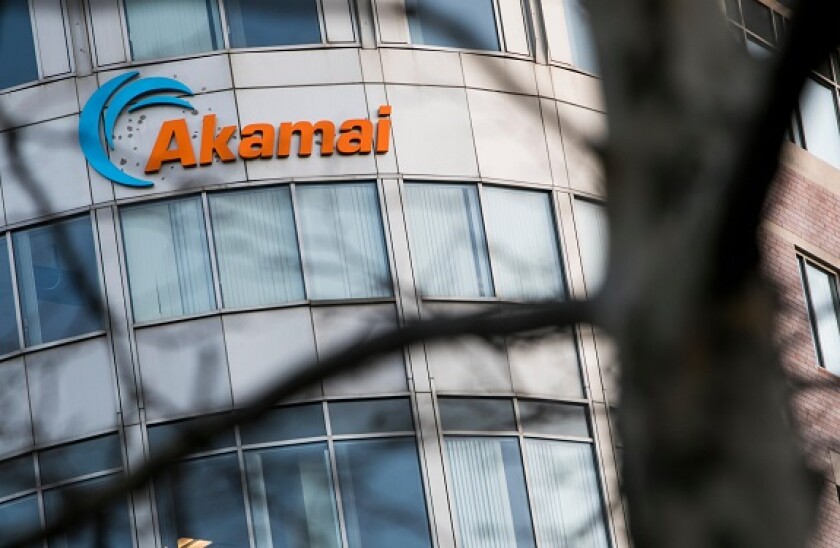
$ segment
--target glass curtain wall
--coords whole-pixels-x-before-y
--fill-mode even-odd
[[[411,41],[416,44],[466,49],[498,51],[500,46],[493,0],[460,0],[456,2],[449,0],[406,0],[406,5]]]
[[[19,349],[19,341],[17,323],[17,315],[15,306],[12,279],[9,258],[9,251],[6,236],[2,235],[0,239],[0,355],[12,352]]]
[[[599,289],[603,282],[606,272],[609,243],[609,237],[606,210],[604,205],[584,199],[574,199],[575,223],[580,244],[581,261],[587,289],[590,295]]]
[[[316,0],[225,0],[225,6],[230,35],[230,45],[235,48],[291,45],[298,44],[314,44],[322,41]]]
[[[564,0],[566,27],[572,57],[572,61],[574,65],[593,74],[599,73],[595,43],[592,33],[588,9],[581,0]]]
[[[31,20],[29,0],[3,0],[0,4],[0,68],[0,89],[14,86],[38,79],[39,75]]]
[[[492,399],[440,398],[439,402],[450,482],[453,491],[459,545],[466,547],[514,547],[549,546],[595,548],[609,548],[599,483],[594,465],[593,443],[584,406],[551,402]]]

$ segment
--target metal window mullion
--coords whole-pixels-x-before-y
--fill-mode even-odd
[[[491,250],[490,239],[487,220],[485,215],[484,202],[484,185],[480,182],[475,184],[477,192],[479,219],[481,223],[482,235],[484,240],[483,244],[487,259],[490,279],[490,292],[489,297],[494,297],[498,296],[498,292],[496,284],[496,276],[494,270],[495,261],[493,259]]]
[[[39,518],[42,527],[46,527],[46,516],[41,476],[40,463],[36,453],[34,452],[30,455],[34,462],[34,467],[36,486],[37,502],[39,510]],[[46,539],[42,540],[42,545],[46,548],[47,544]]]
[[[328,44],[327,29],[326,30],[325,12],[324,8],[322,4],[323,0],[315,0],[316,9],[318,18],[320,35],[321,37],[321,44]],[[348,8],[352,8],[351,7],[348,3]],[[336,1],[334,0],[326,0],[329,1]],[[354,30],[354,36],[355,34],[355,27]],[[348,10],[352,12],[352,9]]]
[[[244,457],[244,452],[241,441],[240,430],[238,427],[234,427],[234,434],[236,447],[237,461],[240,471],[240,481],[242,488],[242,494],[244,501],[244,505],[248,535],[251,548],[256,548],[256,543],[251,506],[250,486],[248,479]]]
[[[215,304],[214,310],[219,310],[223,308],[222,293],[222,289],[216,256],[215,238],[213,231],[212,220],[210,214],[209,199],[206,192],[202,192],[201,197],[205,228],[205,237],[207,241],[209,256],[210,254],[211,272],[214,286]]]
[[[13,298],[16,317],[15,320],[17,329],[19,349],[22,350],[25,348],[24,323],[21,306],[17,280],[17,273],[16,264],[14,259],[13,246],[11,232],[7,232],[4,236],[6,239]]]
[[[221,44],[223,50],[227,50],[231,49],[229,36],[230,32],[226,11],[226,2],[223,0],[217,0],[217,4],[219,13],[219,21],[221,33]]]
[[[33,46],[35,51],[36,69],[39,80],[44,78],[41,56],[41,50],[37,26],[35,23],[34,0],[29,0],[27,1],[29,16],[31,33],[32,33]]]
[[[133,61],[133,50],[130,37],[128,20],[127,15],[127,10],[125,4],[125,0],[115,0],[118,4],[118,9],[122,27],[123,35],[123,43],[125,54],[125,60],[130,63]],[[94,35],[93,30],[93,26],[91,23],[90,31],[92,36]],[[99,66],[98,55],[95,63]]]
[[[508,52],[507,41],[502,23],[501,12],[501,8],[499,4],[499,0],[493,0],[494,17],[497,31],[497,36],[500,52]]]
[[[338,517],[341,541],[344,547],[349,547],[349,544],[342,500],[335,447],[330,420],[328,402],[322,401],[322,409],[324,414],[327,437],[328,453],[330,461],[333,489],[335,496],[336,513]]]
[[[813,301],[811,295],[811,291],[807,271],[807,261],[801,256],[799,257],[800,267],[800,271],[805,292],[806,302],[806,306],[810,321],[811,330],[818,362],[818,366],[825,367],[825,362],[823,356],[816,320],[816,313]]]

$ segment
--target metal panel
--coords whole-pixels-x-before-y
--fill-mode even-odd
[[[115,428],[118,423],[118,412],[112,362],[107,340],[104,336],[28,354],[25,358],[31,399],[36,444],[43,444],[60,442]]]
[[[347,119],[367,118],[368,109],[363,86],[359,85],[335,86],[269,89],[237,90],[237,100],[242,124],[265,122],[277,124],[285,122],[330,120],[338,124]],[[322,157],[316,146],[311,157],[298,157],[294,148],[290,157],[247,162],[248,178],[252,180],[297,177],[310,177],[360,175],[376,175],[376,165],[373,154],[363,155],[357,154],[344,156],[339,154]]]
[[[379,50],[360,49],[358,50],[363,78],[364,82],[383,82],[383,72],[381,59]]]
[[[406,14],[405,0],[374,0],[378,31],[379,41],[388,44],[404,44],[410,41],[408,25]]]
[[[393,108],[393,132],[399,167],[402,173],[407,174],[476,177],[478,172],[466,95],[464,89],[388,85],[386,89]]]
[[[8,116],[9,120],[4,119],[0,127],[0,131],[33,124],[77,113],[79,108],[73,79],[64,79],[21,89],[0,95],[0,109]]]
[[[381,49],[382,68],[385,81],[389,83],[450,86],[464,86],[464,79],[459,54],[454,52],[394,49]]]
[[[233,91],[224,91],[190,97],[190,102],[197,110],[191,111],[174,107],[157,107],[131,113],[125,112],[117,119],[114,134],[115,149],[111,154],[111,161],[136,177],[154,182],[154,188],[137,188],[122,186],[114,186],[117,198],[149,195],[156,192],[191,189],[216,184],[245,180],[245,166],[242,160],[224,163],[216,159],[212,165],[185,169],[177,162],[165,163],[159,172],[150,175],[143,172],[163,122],[167,120],[182,118],[186,119],[197,160],[199,155],[204,115],[217,115],[216,131],[223,126],[235,126],[239,124]],[[234,152],[238,144],[238,139],[231,139],[229,145]]]
[[[364,87],[369,110],[368,115],[371,120],[376,120],[378,115],[378,110],[380,106],[389,104],[384,85],[378,84],[366,84]],[[391,174],[397,173],[398,169],[396,155],[394,151],[393,132],[389,132],[389,152],[385,154],[378,154],[374,156],[376,163],[378,174],[386,173]]]
[[[543,19],[545,24],[545,35],[551,61],[571,64],[572,60],[571,51],[568,38],[565,30],[566,28],[564,0],[542,0]]]
[[[89,205],[91,201],[86,165],[78,145],[78,116],[70,116],[16,130],[0,134],[0,150],[6,150],[7,140],[13,136],[18,138],[19,152],[17,156],[23,169],[16,169],[7,155],[0,155],[0,178],[3,182],[3,190],[8,223],[13,223]]]
[[[524,16],[523,8],[521,0],[498,0],[499,11],[499,15],[503,32],[506,51],[512,53],[526,55],[530,54],[529,41]]]
[[[110,341],[113,351],[119,388],[120,404],[125,422],[131,424],[139,421],[139,387],[135,375],[135,366],[130,344],[129,322],[120,263],[120,253],[117,242],[117,227],[112,208],[104,208],[96,211],[95,217],[99,236],[101,261],[107,302],[107,308],[110,330]]]
[[[538,98],[474,90],[467,90],[479,164],[479,171],[484,178],[508,179],[539,183],[551,184],[552,180],[539,102]]]
[[[549,99],[540,98],[540,106],[542,113],[543,123],[547,147],[553,182],[556,186],[569,187],[568,171],[567,168],[557,110],[556,103]]]
[[[437,539],[437,547],[442,548],[455,548],[455,538],[451,512],[448,501],[448,495],[444,470],[443,455],[441,440],[437,427],[436,414],[433,394],[416,394],[417,415],[419,424],[417,428],[421,443],[420,445],[430,497],[431,516],[433,516],[433,530]]]
[[[61,0],[31,0],[32,10],[37,39],[37,47],[39,55],[42,77],[48,77],[71,72],[67,35],[64,18],[64,12]]]
[[[156,540],[154,532],[154,526],[152,502],[150,486],[147,484],[131,494],[132,505],[134,510],[135,528],[139,536],[138,548],[155,548]],[[143,428],[139,425],[132,425],[125,428],[124,433],[127,450],[128,474],[135,474],[146,463],[143,439]]]
[[[350,6],[349,0],[323,0],[323,12],[324,22],[326,29],[326,41],[330,43],[351,43],[355,41],[354,24]]]
[[[208,54],[197,58],[160,63],[139,67],[121,68],[100,73],[100,83],[104,83],[112,78],[130,71],[137,70],[141,71],[141,77],[150,77],[157,76],[177,79],[185,84],[196,94],[202,94],[231,89],[232,83],[231,72],[227,54]]]
[[[230,382],[226,359],[221,320],[217,316],[201,319],[139,329],[135,334],[142,380],[144,402],[148,419],[152,420],[182,416],[229,408],[232,402]]]
[[[531,95],[536,95],[537,91],[535,75],[535,66],[532,62],[482,55],[462,54],[462,62],[465,82],[467,87],[471,87],[491,90],[506,91]]]
[[[475,337],[464,337],[439,343],[426,343],[426,349],[429,366],[435,382],[435,388],[440,391],[479,394],[509,393],[513,390],[507,357],[504,346],[504,341],[496,341],[497,345],[492,345],[482,339]],[[426,302],[422,312],[423,318],[427,319],[442,315],[465,314],[494,311],[499,314],[499,305],[495,303],[486,303]]]
[[[550,67],[556,99],[564,102],[582,106],[595,110],[601,111],[605,110],[601,81],[595,77],[564,68]]]
[[[315,341],[311,317],[308,307],[291,308],[261,311],[225,316],[223,322],[229,362],[234,404],[238,406],[245,404],[272,383],[284,378],[298,366],[307,363],[316,363]],[[322,394],[319,384],[290,399],[317,398]]]
[[[342,48],[313,50],[248,53],[231,54],[231,62],[234,82],[238,88],[286,86],[319,85],[353,83],[358,83],[362,81],[361,63],[356,49]]]
[[[606,120],[604,114],[594,111],[557,102],[558,110],[571,187],[578,190],[601,196],[605,194],[603,168],[598,156],[593,150],[589,143],[601,141],[606,131]]]
[[[33,445],[32,424],[30,412],[30,404],[23,358],[17,358],[0,363],[0,407],[0,417],[2,417],[2,428],[0,428],[0,457],[25,450]]]
[[[128,53],[125,48],[126,41],[123,32],[122,16],[120,8],[119,0],[89,0],[89,10],[95,54],[95,62],[97,66],[105,66],[116,63],[121,63],[128,60]]]
[[[507,346],[514,392],[535,396],[574,398],[584,398],[584,392],[577,352],[574,339],[570,333],[563,334],[555,333],[542,339],[530,340],[509,339]]]
[[[367,305],[352,305],[313,307],[312,314],[318,353],[320,357],[330,356],[351,342],[363,340],[369,337],[395,327],[397,322],[394,304],[369,304]],[[349,396],[383,394],[406,391],[406,373],[403,356],[399,353],[376,361],[372,364],[324,381],[324,393],[327,397],[334,396]]]

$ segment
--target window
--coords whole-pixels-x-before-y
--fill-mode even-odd
[[[215,299],[201,198],[195,197],[126,208],[121,213],[123,234],[131,297],[135,322],[143,322],[176,316],[200,313],[215,309]]]
[[[800,257],[800,265],[806,297],[817,354],[820,365],[835,374],[840,375],[840,319],[837,314],[840,309],[840,300],[838,296],[837,277],[809,261]]]
[[[467,49],[496,51],[500,50],[500,45],[493,0],[460,0],[456,2],[449,0],[406,0],[406,9],[412,43],[416,44]]]
[[[39,76],[30,12],[29,0],[4,0],[0,5],[0,68],[0,89],[14,86],[27,82],[37,80]]]
[[[590,24],[588,9],[581,0],[564,0],[564,8],[566,20],[566,27],[573,65],[594,74],[598,74],[597,54]]]
[[[145,0],[124,0],[132,59],[137,60],[186,55],[210,51],[223,47],[221,27],[217,0],[179,0],[168,2]]]
[[[103,326],[101,295],[97,260],[93,238],[91,219],[85,216],[38,227],[14,233],[12,239],[25,342],[28,347],[101,330]]]
[[[582,264],[586,286],[589,293],[594,294],[602,285],[606,272],[609,241],[609,235],[605,208],[602,204],[582,199],[575,199],[574,203],[576,224]]]
[[[0,531],[4,531],[4,541],[9,531],[24,534],[52,524],[64,510],[65,506],[80,498],[90,497],[120,476],[123,467],[121,443],[117,434],[103,436],[47,449],[0,463]],[[130,522],[128,500],[121,504],[113,505],[99,523],[92,520],[71,531],[50,539],[48,548],[86,548],[97,544],[97,539],[109,546],[131,546],[133,533]],[[45,522],[41,522],[39,502],[43,505]]]
[[[541,299],[562,297],[565,291],[558,244],[549,194],[535,191],[453,184],[407,183],[406,188],[406,215],[414,264],[422,290],[429,297],[485,297],[496,296],[512,299]]]
[[[285,546],[310,546],[337,548],[343,545],[340,523],[344,523],[350,548],[431,547],[431,543],[409,400],[402,398],[388,399],[307,404],[277,408],[257,423],[239,428],[239,447],[232,432],[181,463],[176,473],[155,483],[157,506],[161,519],[164,545],[174,546],[178,538],[196,538],[227,546],[247,546],[250,532],[258,548]],[[149,437],[152,454],[192,421],[149,427]],[[242,465],[236,453],[242,451]],[[246,510],[245,499],[246,485],[248,501]]]
[[[509,546],[514,547],[551,546],[573,546],[604,548],[609,546],[594,459],[592,440],[584,407],[570,404],[502,399],[472,399],[440,398],[439,403],[449,475],[455,502],[457,533],[462,546]]]
[[[278,46],[322,43],[321,21],[316,0],[223,0],[224,14],[220,12],[218,0],[180,0],[167,2],[147,0],[124,0],[127,26],[133,60],[140,60],[196,54],[230,47],[235,48]],[[223,15],[227,28],[222,28]]]
[[[838,119],[835,87],[826,86],[813,77],[806,80],[800,101],[800,114],[805,148],[820,158],[836,167],[840,168],[840,126],[838,126]]]
[[[0,240],[0,355],[15,351],[19,348],[19,342],[17,324],[17,315],[15,307],[13,288],[10,266],[8,245],[5,235]]]
[[[312,44],[322,42],[316,0],[225,0],[225,4],[230,35],[230,45],[235,48],[246,47],[259,47],[277,45]]]
[[[218,276],[223,306],[228,309],[273,305],[312,299],[389,298],[393,293],[376,186],[372,183],[340,183],[295,185],[213,193],[208,196],[210,227],[204,226],[205,211],[201,196],[127,207],[121,210],[123,236],[135,322],[153,321],[210,311],[216,308],[214,267]],[[208,228],[216,261],[212,263],[208,243]],[[297,232],[296,219],[300,228],[300,239]]]

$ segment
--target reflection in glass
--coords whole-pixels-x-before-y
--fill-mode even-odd
[[[519,548],[535,546],[518,442],[516,438],[488,438],[448,437],[446,441],[446,450],[453,487],[460,545],[466,548]]]
[[[322,436],[327,435],[322,406],[320,403],[286,407],[273,410],[269,412],[256,422],[247,424],[240,427],[242,443],[247,444],[265,443]]]
[[[257,548],[336,548],[341,545],[335,499],[331,480],[329,454],[326,443],[320,443],[245,452],[245,462]]]
[[[289,187],[281,187],[250,191],[240,191],[210,195],[209,199],[220,280],[224,305],[231,308],[266,305],[305,299],[300,259]]]
[[[330,402],[329,408],[332,431],[333,435],[412,431],[414,430],[409,400],[401,398],[399,399],[387,399],[359,401]]]
[[[17,315],[15,309],[12,280],[9,261],[7,240],[5,236],[0,236],[0,354],[5,354],[19,349],[19,343],[17,325]]]
[[[69,479],[107,470],[122,468],[122,456],[119,438],[117,434],[112,434],[94,439],[73,443],[42,451],[38,455],[39,468],[42,484],[48,485]]]
[[[38,505],[37,495],[31,495],[26,497],[5,502],[0,504],[0,532],[4,532],[3,536],[3,540],[9,540],[9,532],[11,531],[18,535],[22,536],[40,529],[40,517]],[[27,548],[35,548],[39,546],[35,544]]]
[[[442,398],[438,400],[443,430],[451,431],[517,431],[512,400],[508,399],[488,398]]]
[[[422,292],[425,296],[470,297],[486,297],[494,295],[477,189],[474,185],[412,183],[405,185],[406,201],[405,206],[413,259],[415,263]]]
[[[219,49],[223,44],[217,1],[199,0],[176,0],[164,1],[142,0],[124,0],[129,39],[133,60],[140,60],[178,56],[204,52]]]
[[[835,374],[840,374],[840,318],[838,318],[838,305],[840,301],[835,278],[828,273],[806,262],[804,267],[809,295],[809,302],[814,320],[814,329],[819,348],[819,353],[824,367]]]
[[[297,185],[297,195],[309,299],[330,299],[384,297],[392,295],[392,289],[376,186],[370,183],[344,183],[337,185]]]
[[[13,243],[20,301],[26,345],[31,346],[80,335],[102,329],[102,321],[98,264],[94,245],[91,221],[88,215],[19,232],[13,234]]]
[[[431,546],[424,495],[422,486],[416,445],[413,439],[399,439],[346,441],[336,442],[335,446],[343,509],[350,548],[426,548]]]
[[[500,47],[492,0],[405,0],[412,43],[425,45],[479,50],[498,51]]]
[[[3,0],[0,4],[0,68],[0,89],[13,86],[38,79],[38,72],[29,3],[28,0]]]
[[[577,548],[608,548],[609,544],[605,525],[598,481],[595,473],[592,448],[590,444],[580,443],[527,439],[525,445],[530,480],[529,484],[538,540],[542,546],[573,546]]]
[[[487,228],[488,244],[492,258],[493,278],[498,296],[520,299],[543,299],[563,297],[564,291],[559,249],[548,193],[508,189],[495,187],[485,187],[483,191],[483,204]]]
[[[99,520],[87,521],[79,527],[49,540],[49,548],[88,548],[96,546],[132,547],[132,532],[128,508],[128,500],[113,506],[107,514]],[[97,491],[105,488],[116,476],[109,476],[79,483],[59,489],[44,492],[44,506],[46,525],[49,526],[59,518],[68,504],[72,505],[74,500],[84,500],[94,496]]]
[[[590,437],[586,408],[582,405],[566,404],[542,401],[520,401],[518,406],[524,432],[529,433],[559,436]]]
[[[606,273],[609,241],[608,224],[606,211],[603,205],[586,200],[576,199],[574,203],[575,213],[575,220],[580,246],[581,259],[587,291],[592,296],[601,287]]]
[[[178,538],[191,538],[213,541],[212,548],[241,548],[249,545],[249,540],[238,460],[236,454],[226,454],[182,462],[165,478],[154,483],[164,548],[176,548]]]
[[[236,48],[302,44],[315,44],[321,42],[319,19],[315,0],[225,0],[227,20],[229,27],[231,46]]]
[[[0,498],[5,498],[14,494],[36,488],[36,483],[34,463],[33,459],[31,455],[26,455],[0,463]]]
[[[836,167],[840,168],[840,130],[835,103],[835,92],[812,78],[806,80],[800,100],[800,112],[806,148],[813,154]]]
[[[135,322],[141,322],[204,312],[215,308],[215,299],[201,199],[196,197],[125,208],[121,212],[124,243],[134,317]]]

